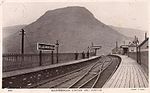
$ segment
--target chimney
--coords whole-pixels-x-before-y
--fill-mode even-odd
[[[147,38],[147,33],[145,31],[145,41]]]
[[[94,46],[93,42],[91,43],[92,47]]]
[[[116,50],[118,47],[118,42],[116,40]]]

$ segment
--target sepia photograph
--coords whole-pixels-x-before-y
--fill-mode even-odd
[[[1,63],[2,61],[2,81],[1,79],[2,89],[86,89],[103,89],[107,88],[114,89],[130,88],[134,89],[138,88],[147,89],[149,88],[149,62],[148,58],[149,50],[149,21],[148,4],[147,0],[142,1],[134,0],[123,2],[116,1],[102,2],[58,2],[22,2],[9,2],[1,1],[2,11],[2,55]]]

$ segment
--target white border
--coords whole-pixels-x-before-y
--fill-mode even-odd
[[[61,93],[59,92],[64,93],[121,93],[119,92],[124,93],[150,93],[150,88],[108,88],[104,89],[2,89],[1,88],[0,93],[9,93],[7,92],[16,93],[32,93],[30,92],[37,93]],[[3,3],[10,2],[140,2],[138,1],[142,2],[146,2],[150,3],[149,1],[150,1],[150,0],[4,0],[0,0],[0,20],[2,20],[2,7]],[[0,21],[0,57],[1,61],[0,64],[1,68],[0,71],[2,71],[2,21]],[[2,82],[2,77],[0,77],[0,82]],[[2,76],[2,72],[0,72],[0,76]],[[2,87],[2,84],[0,84],[0,87]],[[150,13],[149,10],[148,12]],[[150,22],[149,23],[150,25]],[[150,70],[149,71],[150,73]],[[150,84],[149,85],[150,87]]]

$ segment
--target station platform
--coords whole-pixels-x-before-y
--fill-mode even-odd
[[[114,73],[107,81],[104,85],[103,88],[148,88],[149,83],[148,82],[148,77],[144,70],[136,61],[131,58],[127,56],[122,55],[118,55],[116,56],[120,56],[122,60],[118,68]]]
[[[98,56],[94,56],[92,57],[83,59],[71,61],[70,62],[62,63],[54,64],[46,66],[40,66],[38,67],[25,69],[12,71],[7,72],[3,72],[2,74],[2,78],[5,78],[14,76],[18,75],[25,74],[38,71],[47,69],[54,68],[62,66],[74,64],[83,62],[94,59],[100,57]]]

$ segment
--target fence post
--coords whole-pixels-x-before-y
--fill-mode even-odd
[[[42,64],[42,51],[40,49],[39,58],[39,66],[43,65]]]
[[[57,39],[56,44],[56,59],[57,63],[56,61],[57,64],[59,60],[58,54],[59,44]]]
[[[53,57],[54,59],[53,55],[54,55],[52,50],[51,55],[51,62],[53,65],[54,62],[54,60]]]

